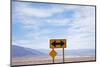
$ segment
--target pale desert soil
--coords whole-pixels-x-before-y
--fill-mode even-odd
[[[49,57],[45,56],[40,56],[42,57],[26,57],[16,58],[12,58],[12,62],[11,60],[12,64],[13,65],[23,65],[36,64],[48,64],[52,63],[52,59],[49,55]],[[65,56],[65,62],[67,63],[68,62],[72,62],[85,61],[95,61],[95,56]],[[56,57],[54,62],[57,63],[62,63],[62,56],[58,56]]]

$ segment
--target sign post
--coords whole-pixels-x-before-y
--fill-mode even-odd
[[[54,60],[57,53],[54,51],[54,48],[62,48],[62,54],[63,64],[65,59],[64,58],[64,48],[66,48],[66,39],[51,39],[50,42],[50,47],[52,50],[49,54],[51,57],[52,55],[53,61],[54,64]]]
[[[53,58],[53,64],[54,62],[54,56]],[[54,50],[54,49],[55,48],[51,49]]]
[[[64,47],[63,49],[63,64],[64,62]]]
[[[54,49],[53,47],[52,50],[49,54],[52,58],[52,62],[54,63],[55,55],[56,57],[57,53]]]

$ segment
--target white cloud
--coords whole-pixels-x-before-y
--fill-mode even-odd
[[[78,8],[78,6],[68,5],[62,5],[58,6],[60,5],[51,4],[50,7],[46,8],[44,8],[41,6],[39,7],[41,8],[39,8],[32,6],[33,4],[32,3],[20,2],[13,2],[14,7],[13,8],[13,12],[14,16],[13,17],[14,21],[17,17],[17,20],[21,21],[22,25],[23,23],[24,28],[28,29],[32,28],[36,29],[40,28],[38,27],[42,25],[41,24],[45,21],[53,25],[53,24],[56,25],[62,25],[66,24],[72,20],[67,19],[69,18],[59,19],[61,18],[55,19],[45,19],[47,18],[54,15],[54,14],[63,13],[65,11],[73,10],[74,9]],[[39,19],[36,19],[37,18]]]
[[[66,18],[60,19],[61,18],[57,19],[48,19],[46,20],[47,22],[48,23],[55,26],[61,26],[69,24],[71,21],[71,20]]]
[[[68,45],[72,48],[95,48],[95,14],[94,7],[93,7],[88,8],[90,7],[84,9],[83,7],[81,11],[81,8],[80,11],[78,11],[77,15],[80,15],[80,18],[78,18],[74,19],[72,23],[72,27],[69,28],[66,33],[68,34],[69,44],[71,45]]]
[[[18,6],[15,7],[15,13],[17,14],[14,14],[16,18],[17,15],[18,19],[22,22],[20,23],[24,25],[22,26],[24,29],[28,29],[35,30],[35,32],[31,31],[32,32],[28,31],[28,33],[26,36],[25,34],[26,38],[26,39],[13,41],[15,42],[13,43],[16,43],[20,45],[32,48],[32,47],[36,48],[41,46],[45,46],[46,48],[46,45],[49,49],[48,45],[49,46],[48,40],[54,38],[54,39],[58,37],[59,38],[64,38],[68,40],[68,48],[66,49],[72,49],[89,48],[94,48],[95,46],[95,39],[94,41],[95,35],[95,25],[94,27],[95,22],[95,18],[94,7],[84,6],[71,6],[73,5],[65,6],[66,5],[59,6],[55,5],[57,6],[51,6],[51,8],[42,8],[38,9],[37,7],[31,7],[31,4],[25,3],[21,4],[23,3],[17,3]],[[45,22],[51,25],[56,26],[68,26],[69,24],[72,26],[67,28],[69,29],[65,30],[60,30],[64,32],[64,35],[59,34],[58,33],[59,37],[57,35],[53,36],[49,35],[45,35],[51,32],[53,31],[49,29],[48,28],[50,27],[47,27],[47,29],[42,29],[42,31],[40,27],[45,24],[42,24]],[[58,14],[63,12],[66,11],[66,12],[72,10],[75,12],[74,18],[73,19],[69,19],[65,17],[66,18],[48,18],[50,17],[54,15],[54,14]],[[27,38],[31,38],[29,39],[28,40]],[[34,45],[35,43],[36,45],[36,46]],[[43,48],[45,47],[40,47]]]
[[[67,10],[71,10],[79,8],[77,7],[79,6],[67,5],[62,5],[58,6],[60,5],[51,4],[50,7],[46,8],[43,8],[41,5],[39,8],[34,6],[34,8],[32,7],[32,3],[28,3],[22,2],[23,3],[17,2],[12,3],[15,4],[14,9],[14,11],[20,15],[34,16],[37,17],[44,18],[52,16],[52,15],[57,13],[61,13]],[[39,3],[38,2],[38,4],[39,4]]]

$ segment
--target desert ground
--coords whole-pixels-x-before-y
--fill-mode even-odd
[[[11,60],[12,64],[12,66],[19,65],[27,65],[34,64],[32,65],[37,64],[49,64],[53,63],[52,59],[49,55],[49,57],[45,56],[40,56],[42,57],[26,57],[16,58],[12,58],[12,62]],[[64,57],[65,61],[63,61],[67,63],[68,62],[72,62],[85,61],[95,61],[95,56],[66,56]],[[57,56],[54,61],[54,63],[62,63],[63,62],[62,57],[63,56]]]

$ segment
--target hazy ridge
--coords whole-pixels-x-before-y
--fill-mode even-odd
[[[38,56],[48,56],[50,51],[52,50],[43,49],[39,49],[39,50],[27,48],[18,46],[12,45],[12,54],[11,52],[13,58],[14,57],[25,57]],[[79,49],[75,50],[65,50],[65,55],[68,56],[95,56],[95,49]],[[56,51],[58,55],[62,55],[62,50],[56,50]]]

